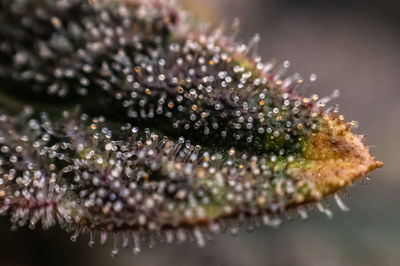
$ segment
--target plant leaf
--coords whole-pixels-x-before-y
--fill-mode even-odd
[[[330,97],[320,99],[315,94],[308,98],[297,92],[304,80],[298,75],[285,75],[289,64],[278,65],[274,61],[263,63],[257,53],[258,35],[247,45],[236,43],[233,37],[218,30],[211,32],[197,25],[177,6],[161,1],[97,1],[4,0],[0,4],[0,80],[1,84],[0,149],[0,213],[9,213],[14,226],[29,224],[32,228],[40,221],[45,229],[58,223],[70,230],[76,230],[73,240],[83,231],[101,232],[101,243],[106,240],[108,234],[122,235],[125,246],[127,232],[133,232],[136,254],[140,238],[163,238],[169,243],[174,235],[182,242],[190,232],[202,247],[205,232],[219,233],[226,225],[235,233],[239,223],[244,220],[275,226],[279,224],[283,214],[296,209],[304,218],[308,205],[316,203],[323,212],[329,213],[320,203],[324,198],[346,187],[354,180],[383,165],[370,155],[361,138],[351,132],[352,123],[345,123],[335,109],[324,108]]]

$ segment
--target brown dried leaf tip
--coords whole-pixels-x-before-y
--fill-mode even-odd
[[[372,157],[360,137],[351,132],[352,123],[346,123],[335,108],[324,107],[337,93],[321,99],[316,95],[307,97],[298,93],[305,82],[300,75],[286,75],[289,63],[263,62],[257,52],[258,34],[246,45],[235,42],[236,24],[229,34],[198,25],[174,4],[165,1],[3,0],[0,4],[0,205],[0,213],[10,215],[13,227],[28,225],[33,229],[39,221],[45,229],[58,223],[69,231],[74,230],[72,241],[82,232],[89,232],[92,246],[96,234],[100,234],[100,243],[104,243],[111,234],[116,244],[111,254],[117,255],[119,240],[125,248],[133,241],[133,252],[138,254],[142,240],[153,246],[154,242],[193,239],[202,247],[212,234],[229,230],[236,234],[240,224],[245,223],[251,228],[262,224],[278,226],[284,214],[297,213],[305,219],[308,209],[314,205],[329,216],[331,212],[321,201],[333,193],[341,209],[347,209],[337,193],[360,177],[383,165]]]

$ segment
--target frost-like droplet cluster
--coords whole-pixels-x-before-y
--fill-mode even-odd
[[[111,255],[118,255],[118,241],[126,248],[132,241],[134,254],[139,253],[142,240],[149,243],[194,240],[201,246],[215,233],[229,229],[234,235],[242,222],[247,222],[250,228],[262,224],[278,226],[283,215],[294,211],[306,219],[308,206],[315,203],[321,212],[331,216],[331,212],[320,202],[324,197],[336,192],[382,164],[370,156],[361,138],[350,133],[353,123],[345,123],[336,108],[324,108],[337,93],[321,99],[316,95],[304,97],[297,91],[305,82],[300,75],[285,75],[290,63],[263,62],[256,52],[260,37],[256,35],[247,45],[234,42],[235,29],[230,34],[198,25],[174,4],[158,0],[145,1],[25,0],[3,0],[0,4],[0,154],[0,213],[10,214],[12,225],[34,227],[39,221],[45,229],[57,223],[74,233],[70,239],[74,241],[81,232],[90,232],[89,246],[94,246],[96,234],[102,244],[113,234],[115,245]],[[348,209],[336,193],[335,198],[342,210]],[[26,103],[34,107],[21,110]],[[317,80],[314,73],[309,82]]]

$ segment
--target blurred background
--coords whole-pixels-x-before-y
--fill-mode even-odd
[[[333,103],[338,103],[347,120],[358,120],[361,126],[355,132],[367,135],[367,144],[371,146],[371,153],[386,164],[383,168],[370,175],[371,181],[365,186],[358,182],[349,191],[351,197],[345,201],[352,211],[343,214],[333,203],[334,219],[329,220],[317,211],[313,211],[309,220],[288,222],[280,229],[261,228],[250,234],[243,228],[237,237],[226,235],[218,236],[203,249],[193,244],[159,246],[154,249],[146,249],[137,257],[122,249],[116,259],[110,257],[111,246],[91,248],[87,247],[87,237],[80,238],[76,244],[69,241],[69,235],[58,229],[48,231],[21,229],[17,232],[10,232],[7,218],[0,219],[0,266],[35,265],[138,265],[142,266],[169,265],[233,265],[325,265],[400,265],[400,160],[400,103],[400,2],[380,0],[333,0],[329,1],[307,0],[182,0],[183,4],[193,13],[216,24],[223,22],[229,25],[237,17],[242,22],[239,40],[245,42],[256,33],[261,33],[260,53],[265,60],[274,58],[280,61],[291,60],[291,72],[298,72],[306,77],[315,72],[319,78],[307,93],[317,93],[321,96],[329,95],[334,89],[339,89],[343,95]]]

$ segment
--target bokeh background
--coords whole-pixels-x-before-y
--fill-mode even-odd
[[[368,135],[367,142],[375,156],[386,164],[383,168],[370,175],[371,181],[365,186],[358,182],[349,191],[351,197],[345,201],[352,211],[344,214],[332,203],[335,216],[332,221],[316,211],[312,212],[309,220],[288,222],[278,230],[263,228],[248,234],[244,228],[237,237],[226,235],[218,236],[202,250],[193,244],[175,245],[161,245],[154,249],[146,249],[137,257],[122,249],[116,259],[110,257],[111,246],[89,249],[86,237],[78,239],[78,243],[70,243],[68,235],[56,228],[46,232],[21,229],[17,232],[10,232],[8,221],[4,218],[0,219],[0,266],[35,265],[134,265],[142,266],[171,265],[233,265],[308,265],[400,265],[400,116],[400,5],[399,1],[371,0],[333,0],[329,1],[311,0],[182,0],[183,4],[196,15],[217,24],[224,22],[229,25],[235,17],[241,19],[241,32],[238,38],[245,43],[255,33],[261,33],[262,41],[259,50],[264,59],[275,58],[280,61],[291,60],[291,72],[299,72],[306,78],[312,73],[318,74],[318,79],[307,93],[317,93],[322,96],[329,94],[335,89],[340,89],[342,96],[334,101],[348,120],[358,120],[361,126],[355,132]]]

